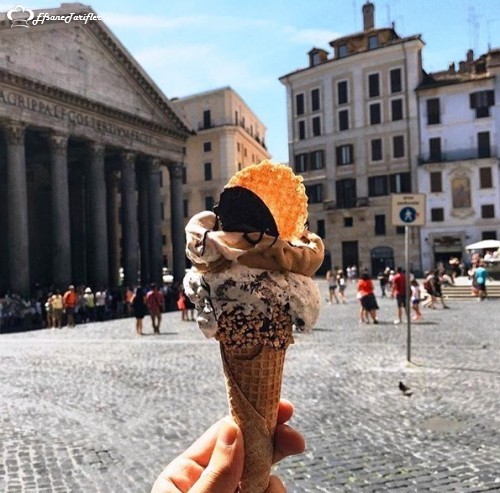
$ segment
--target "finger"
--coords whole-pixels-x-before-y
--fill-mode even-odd
[[[265,491],[265,493],[286,493],[286,489],[284,485],[280,479],[276,476],[272,475],[270,478],[269,486],[268,487]]]
[[[293,428],[285,424],[281,424],[276,427],[274,439],[274,445],[273,464],[288,456],[303,453],[305,449],[305,441],[303,436]]]
[[[290,420],[293,415],[294,409],[293,404],[289,401],[285,399],[280,399],[278,410],[278,414],[277,419],[278,424],[283,424]]]
[[[220,428],[223,420],[219,420],[219,421],[206,430],[192,445],[181,454],[182,457],[192,460],[199,464],[203,467],[207,466],[209,462],[216,443]]]
[[[158,477],[153,486],[151,493],[183,493],[189,491],[192,486],[200,476],[204,470],[204,468],[194,461],[190,459],[179,456],[166,467]]]
[[[198,479],[208,464],[216,443],[219,430],[221,425],[221,420],[213,425],[184,452],[173,460],[161,473],[158,477],[152,489],[152,493],[170,493],[187,492]]]
[[[243,442],[243,436],[240,429],[232,419],[226,417],[221,423],[217,440],[210,460],[206,468],[193,486],[189,491],[191,493],[225,493],[235,491],[238,486],[243,470],[244,455]]]

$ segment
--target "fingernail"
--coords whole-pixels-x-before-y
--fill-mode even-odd
[[[238,430],[235,425],[228,423],[224,423],[220,430],[219,435],[219,439],[224,445],[229,446],[233,445],[237,438]]]

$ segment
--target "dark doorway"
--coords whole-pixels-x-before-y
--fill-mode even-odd
[[[394,252],[391,247],[379,246],[381,247],[376,247],[371,250],[371,275],[375,276],[384,271],[385,268],[388,267],[392,269],[394,268]]]
[[[445,269],[449,269],[450,265],[449,264],[449,260],[454,257],[459,258],[457,259],[462,259],[463,254],[461,250],[457,250],[455,251],[452,250],[448,251],[434,251],[434,262],[433,269],[440,263],[444,264]]]
[[[353,266],[357,267],[359,272],[359,260],[358,241],[342,241],[342,265],[345,272],[347,267]]]

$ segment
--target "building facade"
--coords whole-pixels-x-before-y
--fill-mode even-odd
[[[427,73],[422,68],[423,41],[419,35],[401,38],[393,28],[374,28],[374,5],[368,1],[362,6],[364,31],[331,41],[333,54],[315,47],[309,53],[309,66],[279,78],[287,90],[289,146],[290,163],[304,176],[308,194],[311,228],[324,238],[327,251],[325,269],[332,265],[346,267],[353,264],[376,275],[384,266],[404,265],[404,228],[391,225],[391,193],[424,193],[426,197],[426,225],[421,227],[410,227],[410,268],[418,273],[431,269],[439,262],[447,263],[451,257],[467,258],[466,245],[482,239],[497,238],[500,233],[500,184],[498,151],[500,140],[500,49],[491,49],[475,61],[471,50],[456,71],[454,64],[443,72]]]
[[[265,146],[266,128],[240,96],[230,86],[177,99],[175,97],[172,101],[178,111],[197,133],[189,137],[186,148],[186,161],[183,191],[183,209],[185,222],[195,213],[213,208],[224,186],[236,172],[247,166],[271,158]]]
[[[309,53],[309,66],[279,78],[287,90],[289,149],[290,163],[304,178],[309,200],[310,228],[324,238],[326,253],[324,269],[334,265],[344,268],[355,264],[360,270],[367,268],[374,276],[386,266],[404,265],[404,228],[391,225],[391,194],[415,192],[417,188],[415,170],[418,151],[418,108],[415,90],[423,78],[421,54],[424,44],[419,35],[402,38],[391,28],[374,28],[374,4],[366,3],[363,7],[364,30],[330,42],[334,54],[315,47]],[[417,271],[421,269],[420,252],[420,237],[416,228],[410,228],[410,267]]]
[[[422,259],[424,269],[430,269],[440,261],[446,263],[450,257],[464,258],[466,245],[485,239],[500,239],[500,186],[499,163],[500,121],[500,49],[495,49],[475,60],[472,51],[468,51],[466,59],[459,63],[458,70],[453,63],[448,70],[427,75],[417,89],[420,116],[420,151],[417,172],[419,190],[427,195],[427,224],[421,228]]]
[[[120,266],[124,268],[125,282],[129,284],[161,280],[162,262],[160,169],[167,166],[170,176],[172,228],[171,234],[181,246],[174,254],[174,268],[179,279],[184,273],[184,240],[182,210],[182,180],[185,142],[191,131],[174,109],[169,101],[101,20],[80,21],[79,16],[97,15],[89,7],[79,4],[63,4],[60,8],[35,11],[13,9],[0,17],[0,207],[4,214],[0,214],[0,289],[27,295],[35,283],[65,289],[69,283],[82,283],[94,286],[111,286],[118,283]],[[34,23],[32,19],[45,12],[49,17],[44,23]],[[70,23],[63,20],[73,13]]]

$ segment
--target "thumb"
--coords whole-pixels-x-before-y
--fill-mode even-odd
[[[222,421],[217,440],[211,457],[208,465],[198,480],[190,490],[190,493],[224,493],[231,492],[236,490],[240,481],[243,469],[244,456],[243,441],[243,437],[239,428],[232,419],[228,418]]]

